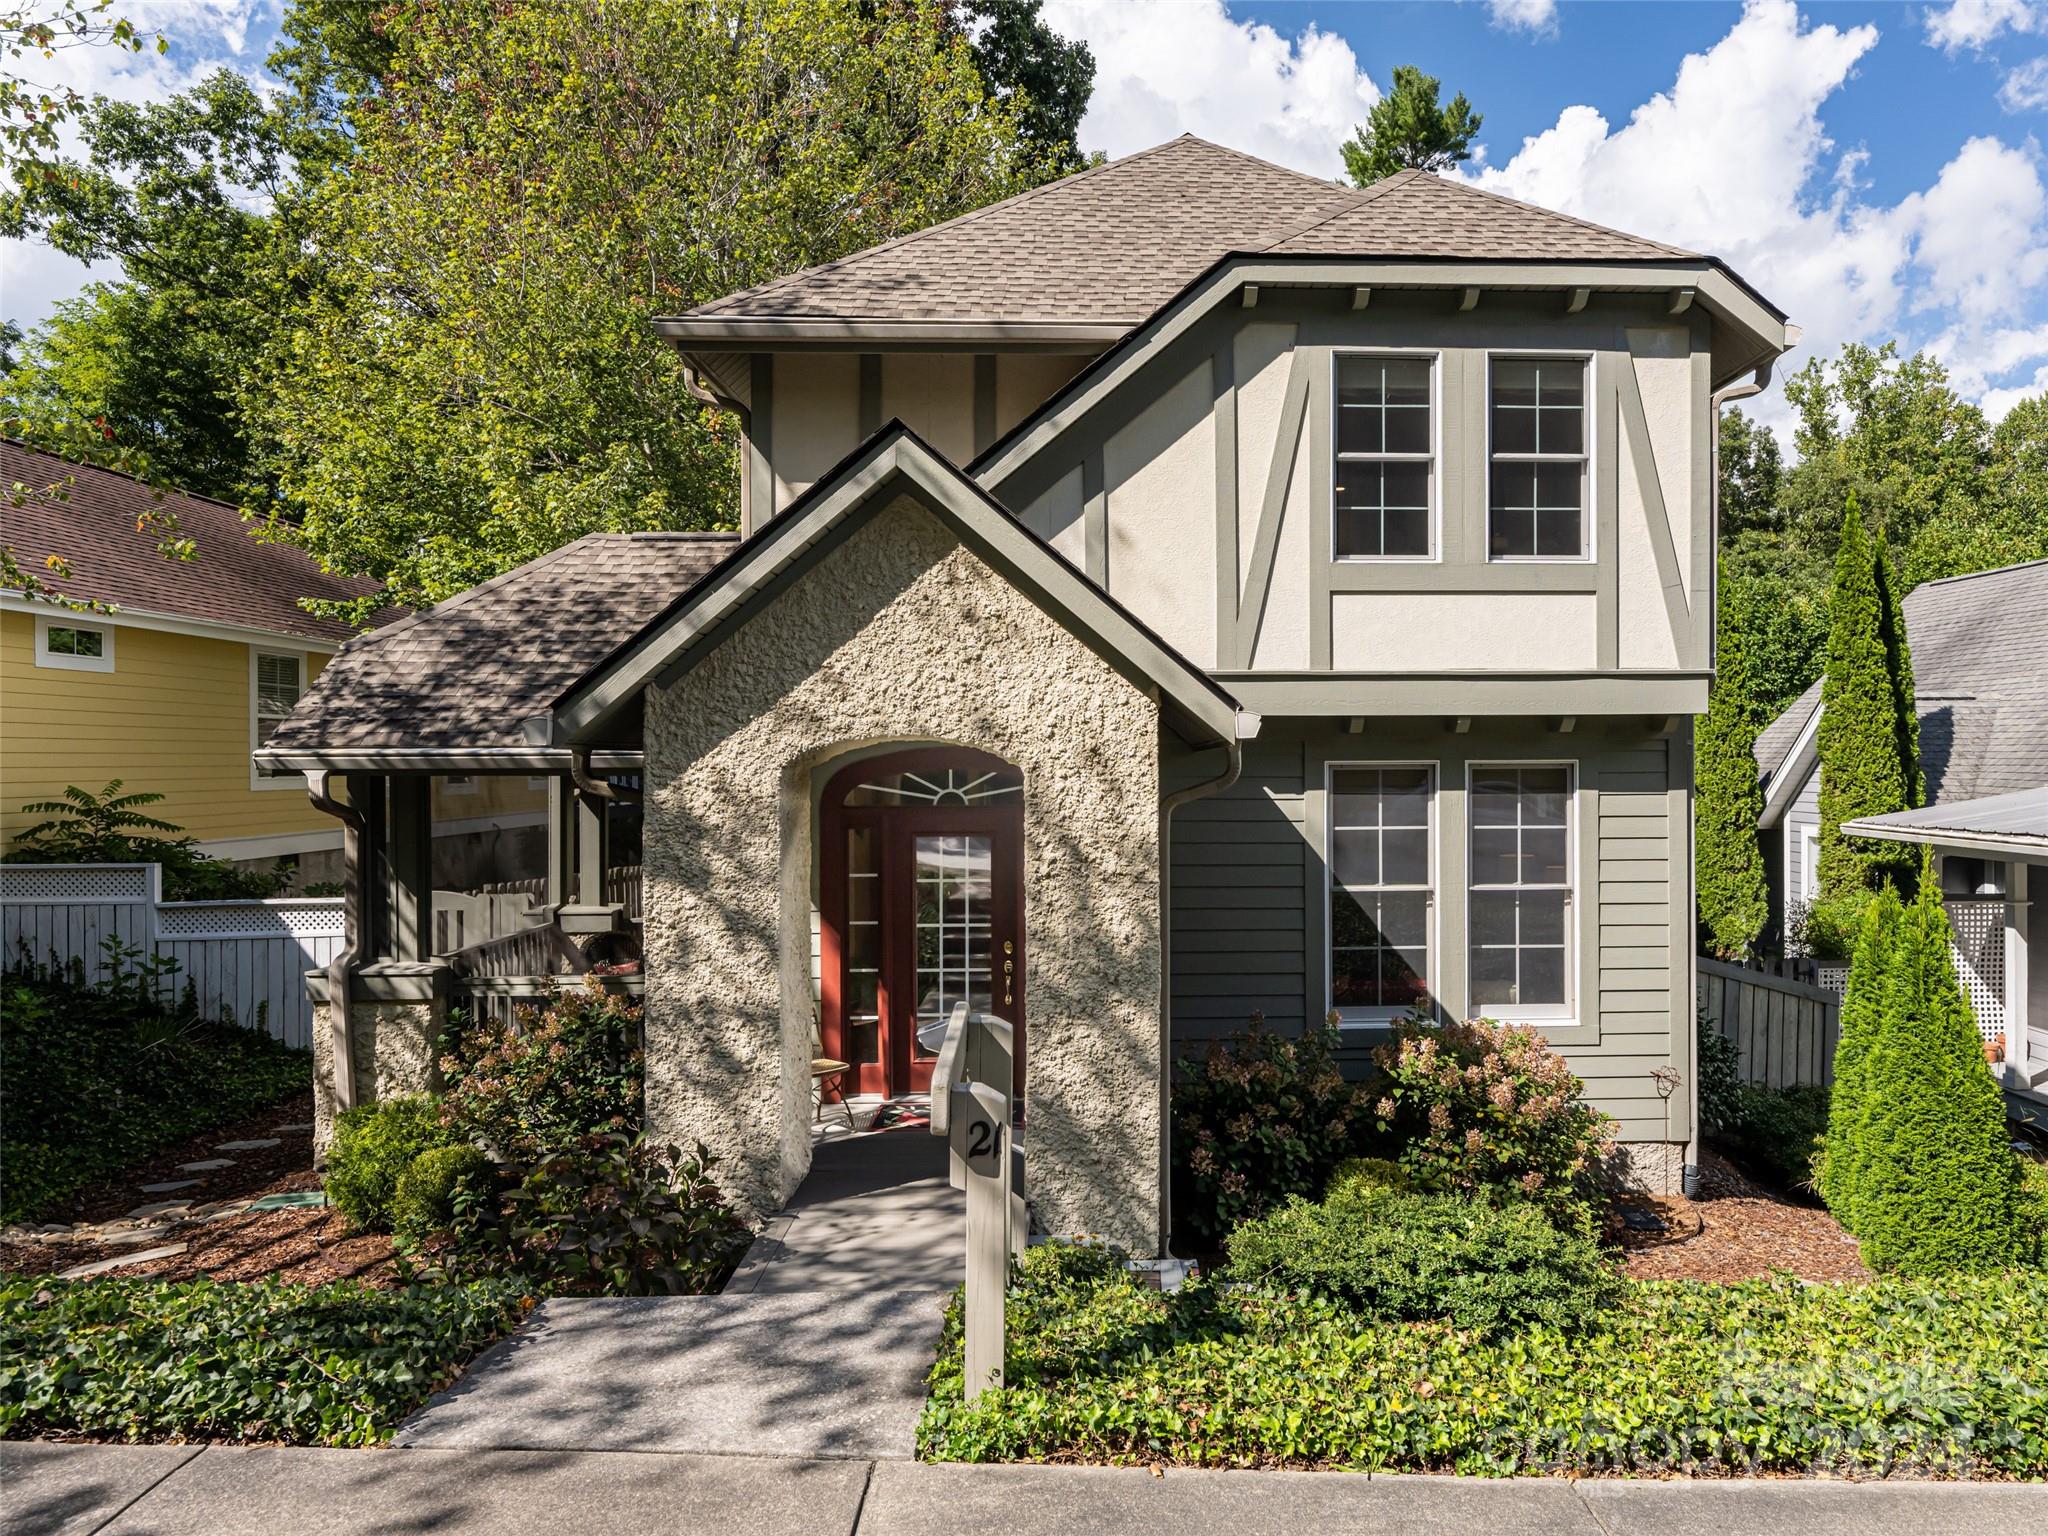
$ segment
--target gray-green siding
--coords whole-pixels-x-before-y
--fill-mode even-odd
[[[1569,733],[1536,721],[1472,721],[1464,734],[1439,720],[1366,720],[1356,733],[1321,722],[1270,719],[1245,752],[1244,772],[1235,787],[1175,812],[1171,846],[1172,1018],[1176,1049],[1185,1053],[1261,1014],[1274,1026],[1293,1031],[1328,1011],[1325,930],[1325,782],[1330,763],[1390,761],[1437,763],[1436,910],[1430,978],[1447,1011],[1464,1011],[1465,782],[1468,763],[1571,760],[1578,766],[1575,835],[1576,1017],[1539,1025],[1569,1056],[1597,1105],[1621,1121],[1625,1140],[1684,1141],[1690,1116],[1686,1086],[1671,1098],[1669,1132],[1653,1072],[1668,1065],[1689,1079],[1692,977],[1689,734],[1662,734],[1641,721],[1585,722]],[[1168,761],[1169,789],[1214,773],[1214,752],[1192,761]],[[1362,1069],[1382,1030],[1347,1028],[1344,1055]]]

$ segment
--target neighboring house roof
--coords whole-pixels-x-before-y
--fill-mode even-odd
[[[72,574],[56,584],[67,594],[142,616],[155,615],[337,644],[358,631],[347,623],[313,617],[297,605],[300,597],[348,601],[376,591],[377,583],[329,577],[299,548],[257,539],[237,507],[208,498],[171,492],[159,499],[151,487],[127,475],[75,463],[0,438],[0,482],[39,489],[69,480],[67,499],[30,496],[21,507],[0,490],[0,537],[31,570],[53,552],[67,558]],[[196,545],[196,560],[176,561],[159,554],[157,534],[137,527],[138,518],[168,512]]]
[[[2008,793],[1845,822],[1845,832],[1878,839],[1979,849],[2033,857],[2048,856],[2048,783]]]
[[[2048,782],[2048,581],[2048,560],[1923,583],[1905,598],[1904,611],[1913,664],[1922,762],[1929,806],[1938,807],[2000,795]],[[1819,710],[1820,684],[1816,682],[1759,736],[1756,749],[1760,774],[1775,806],[1777,785],[1789,774],[1803,779],[1808,756],[1793,749]],[[1763,824],[1776,820],[1768,806]]]
[[[1243,711],[1233,697],[1033,532],[957,467],[899,421],[892,420],[739,546],[728,558],[556,701],[550,744],[576,744],[600,738],[608,720],[634,707],[647,682],[687,667],[778,592],[800,558],[830,548],[858,523],[860,514],[910,492],[935,514],[977,555],[1120,670],[1158,692],[1163,710],[1228,744],[1257,734],[1258,717]]]
[[[522,722],[548,712],[553,700],[721,561],[738,543],[733,534],[643,533],[589,535],[382,630],[355,638],[327,665],[293,713],[270,735],[260,756],[301,752],[520,751],[528,746]]]
[[[1360,191],[1287,169],[1194,137],[1184,136],[869,249],[710,302],[665,325],[680,338],[695,321],[914,321],[930,324],[1099,322],[1112,336],[1139,324],[1225,255],[1252,253],[1578,262],[1705,261],[1709,258],[1482,191],[1462,182],[1410,169]]]

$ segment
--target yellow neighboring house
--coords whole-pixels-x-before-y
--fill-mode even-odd
[[[0,439],[0,488],[68,486],[67,500],[0,495],[0,531],[23,565],[34,570],[53,552],[71,562],[65,592],[111,606],[108,613],[72,611],[0,590],[0,847],[38,818],[21,813],[23,803],[59,797],[67,784],[97,791],[111,779],[166,796],[148,812],[187,830],[208,854],[230,861],[267,864],[284,857],[300,866],[300,882],[339,878],[339,824],[311,807],[302,774],[261,774],[249,756],[353,631],[303,611],[299,598],[351,598],[373,588],[326,575],[298,549],[255,539],[234,506],[175,493],[162,499],[130,477],[71,463]],[[480,856],[512,827],[544,823],[545,792],[518,778],[436,783],[436,856],[455,880],[501,878],[500,859]],[[170,512],[197,547],[196,561],[167,561],[136,519],[150,511]]]

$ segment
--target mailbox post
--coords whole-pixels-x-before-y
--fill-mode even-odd
[[[1010,1256],[1023,1240],[1022,1198],[1015,1189],[1012,1138],[1012,1030],[1007,1021],[969,1013],[964,1003],[955,1006],[934,1071],[931,1122],[934,1133],[947,1137],[952,1182],[966,1193],[965,1397],[971,1402],[984,1388],[1003,1386],[1005,1355],[1005,1302]]]

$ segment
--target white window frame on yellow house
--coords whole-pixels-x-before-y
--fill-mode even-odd
[[[35,665],[40,668],[106,673],[115,671],[116,640],[114,626],[104,622],[88,622],[85,617],[68,613],[48,616],[37,615],[35,623]],[[89,631],[100,636],[100,655],[91,656],[52,651],[50,641],[51,630]]]
[[[277,647],[253,645],[249,646],[249,733],[252,754],[262,743],[262,719],[259,707],[261,666],[264,658],[293,660],[298,670],[298,692],[294,699],[302,697],[309,685],[309,660],[307,652]],[[250,788],[257,791],[285,789],[303,790],[305,786],[304,774],[295,772],[266,773],[251,761]]]

